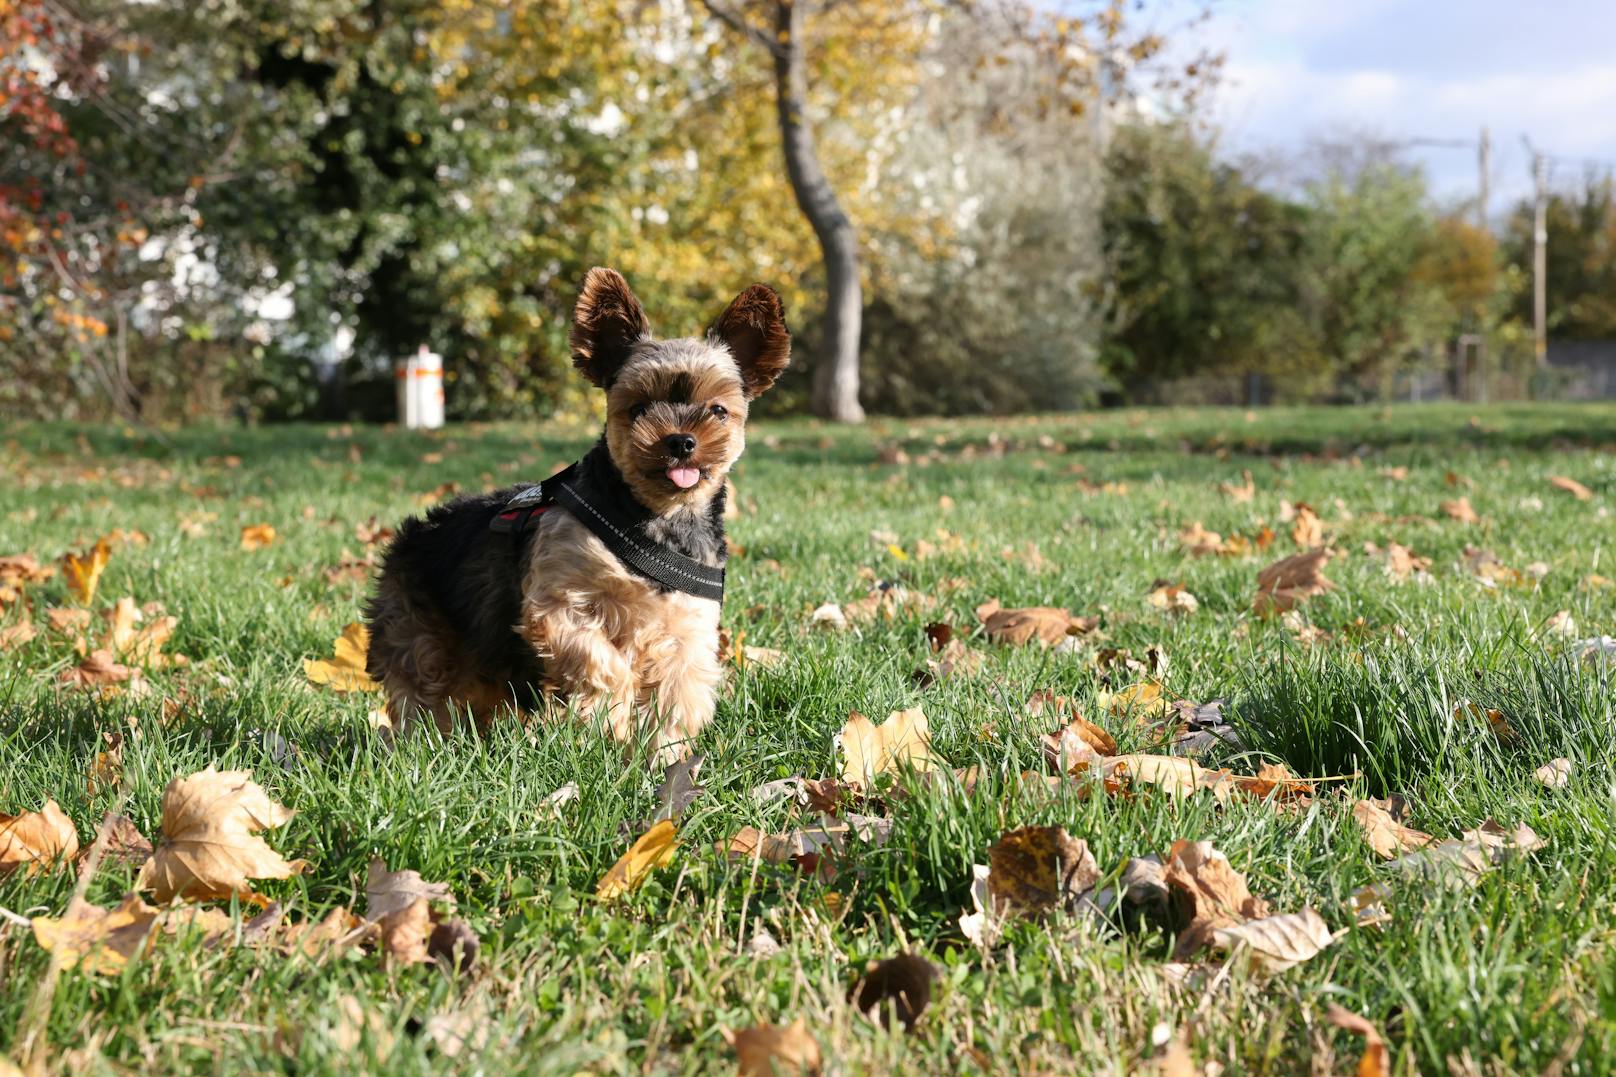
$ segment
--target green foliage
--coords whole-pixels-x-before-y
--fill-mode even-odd
[[[1103,216],[1111,317],[1103,354],[1108,372],[1136,397],[1161,383],[1196,374],[1270,373],[1298,389],[1307,389],[1326,367],[1318,335],[1304,314],[1311,218],[1304,207],[1261,189],[1236,165],[1217,160],[1213,148],[1188,125],[1129,125],[1116,131],[1106,159],[1107,185]]]

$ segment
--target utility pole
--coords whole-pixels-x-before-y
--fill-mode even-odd
[[[1480,131],[1478,143],[1478,226],[1484,232],[1488,230],[1489,183],[1491,160],[1491,145],[1489,129],[1484,125]]]
[[[1548,175],[1548,158],[1533,148],[1529,140],[1525,140],[1532,157],[1532,169],[1534,185],[1533,274],[1533,309],[1535,354],[1538,365],[1544,365],[1546,358],[1546,247],[1547,235],[1546,222]]]

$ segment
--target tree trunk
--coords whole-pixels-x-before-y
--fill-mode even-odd
[[[806,115],[807,84],[801,10],[793,0],[777,0],[775,62],[777,104],[786,168],[798,205],[812,226],[822,251],[827,289],[822,351],[811,373],[810,407],[815,415],[838,422],[861,422],[865,416],[858,399],[859,360],[862,302],[857,237],[819,163],[813,133]]]

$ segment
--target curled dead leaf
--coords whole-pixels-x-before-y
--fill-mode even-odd
[[[136,886],[154,891],[157,902],[165,903],[177,896],[187,900],[213,900],[234,896],[264,904],[248,885],[251,879],[285,879],[307,868],[305,861],[287,861],[258,835],[258,831],[279,828],[295,814],[271,799],[246,771],[219,771],[210,765],[206,770],[169,782],[162,799],[162,843],[142,867]]]
[[[1365,1049],[1355,1070],[1356,1077],[1391,1077],[1391,1067],[1389,1051],[1378,1029],[1364,1017],[1346,1010],[1335,1003],[1331,1003],[1325,1017],[1332,1025],[1354,1034],[1363,1036],[1365,1040]]]
[[[1393,859],[1410,850],[1423,847],[1436,840],[1433,835],[1404,826],[1401,821],[1401,802],[1362,799],[1353,806],[1352,816],[1362,829],[1366,840],[1377,855],[1385,859]]]
[[[1077,617],[1064,609],[1049,607],[1003,608],[996,598],[977,606],[975,612],[988,636],[997,641],[1020,645],[1036,641],[1047,646],[1058,644],[1068,636],[1084,636],[1092,633],[1098,628],[1099,618]]]
[[[1565,788],[1570,783],[1573,765],[1568,757],[1559,757],[1535,769],[1533,773],[1533,779],[1546,788],[1557,789]]]
[[[887,1028],[894,1015],[906,1031],[912,1031],[916,1022],[930,1003],[933,982],[941,977],[941,971],[931,961],[914,954],[902,954],[867,965],[863,976],[850,988],[849,998],[861,1013]]]
[[[1305,908],[1301,913],[1277,915],[1254,919],[1238,924],[1212,929],[1212,944],[1219,948],[1230,950],[1243,946],[1249,955],[1253,969],[1267,973],[1281,972],[1313,957],[1333,942],[1333,936],[1328,926],[1312,908]]]
[[[0,814],[0,877],[25,867],[29,874],[35,874],[52,866],[70,861],[79,851],[79,840],[75,826],[53,799],[48,799],[39,811],[14,815]]]
[[[1184,960],[1212,942],[1215,931],[1269,916],[1269,908],[1263,900],[1250,894],[1244,875],[1234,870],[1227,858],[1208,841],[1177,841],[1171,848],[1164,873],[1179,938],[1174,951],[1175,959]]]
[[[1453,500],[1445,500],[1440,503],[1440,508],[1443,514],[1456,521],[1467,524],[1479,523],[1480,519],[1466,496]]]
[[[1322,570],[1330,556],[1328,548],[1320,547],[1276,561],[1258,574],[1258,591],[1252,607],[1258,614],[1264,616],[1287,611],[1309,598],[1333,589],[1334,584],[1323,575]]]
[[[61,918],[35,917],[30,922],[35,939],[44,950],[57,954],[64,968],[82,967],[85,972],[116,974],[149,943],[152,929],[159,917],[159,911],[143,902],[137,894],[129,893],[114,909],[101,908],[74,897]]]

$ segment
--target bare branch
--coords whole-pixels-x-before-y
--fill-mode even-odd
[[[702,0],[703,5],[716,18],[754,44],[768,52],[772,57],[781,54],[781,46],[765,31],[750,24],[738,10],[719,0]]]

